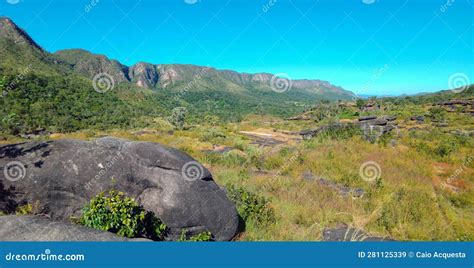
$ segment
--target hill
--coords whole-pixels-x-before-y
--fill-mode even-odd
[[[180,64],[153,64],[140,62],[132,66],[127,66],[104,55],[97,55],[81,49],[64,50],[50,53],[41,48],[28,34],[8,18],[2,17],[0,21],[0,75],[3,94],[1,111],[4,121],[15,121],[14,126],[6,122],[2,122],[2,129],[9,133],[29,132],[40,127],[54,131],[72,131],[83,128],[98,128],[147,126],[158,117],[169,116],[174,107],[187,107],[190,120],[202,120],[204,114],[218,116],[219,120],[237,121],[251,113],[287,116],[301,112],[308,106],[320,100],[347,100],[353,98],[354,94],[328,82],[319,80],[292,80],[266,73],[249,74],[200,66]],[[97,90],[97,86],[105,86],[108,94],[101,94],[103,90]]]

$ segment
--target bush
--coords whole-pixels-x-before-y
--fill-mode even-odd
[[[274,210],[270,206],[269,201],[265,198],[249,191],[241,187],[236,187],[230,183],[227,187],[229,197],[232,201],[236,203],[237,208],[240,215],[244,221],[251,221],[260,226],[270,224],[276,221]]]
[[[36,215],[40,213],[40,205],[39,201],[37,201],[32,204],[31,203],[27,203],[22,205],[17,206],[15,209],[15,214],[18,215]]]
[[[178,241],[183,242],[202,242],[213,241],[211,232],[202,232],[196,235],[192,236],[188,238],[188,232],[185,228],[181,233],[180,238]]]
[[[184,129],[185,121],[187,113],[187,109],[184,107],[177,107],[172,110],[172,113],[170,117],[168,117],[168,121],[173,125],[175,129],[179,129],[180,130]]]
[[[155,240],[162,240],[167,228],[152,212],[147,212],[131,198],[127,197],[121,192],[117,192],[112,190],[106,195],[101,193],[91,200],[90,203],[83,208],[83,213],[79,221],[80,224],[97,229],[112,232],[122,236],[131,238],[138,237],[144,237]]]

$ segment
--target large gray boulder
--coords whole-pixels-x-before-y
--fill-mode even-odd
[[[131,241],[136,240],[126,238],[107,232],[89,228],[83,226],[65,222],[54,222],[44,217],[38,216],[23,216],[10,215],[6,216],[0,216],[0,241]],[[139,239],[145,241],[145,239]]]
[[[10,212],[19,204],[27,203],[32,204],[39,203],[40,213],[47,214],[52,220],[69,221],[71,216],[79,216],[84,205],[98,193],[112,189],[123,192],[134,198],[147,210],[154,212],[171,229],[166,239],[177,239],[184,229],[191,235],[210,230],[216,240],[230,240],[238,233],[239,217],[234,204],[227,198],[225,191],[214,182],[209,171],[189,156],[175,149],[155,143],[145,142],[135,142],[107,137],[93,141],[63,140],[25,143],[0,146],[0,210]]]

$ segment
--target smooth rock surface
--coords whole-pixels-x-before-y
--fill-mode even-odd
[[[186,154],[172,148],[155,143],[145,142],[135,142],[107,137],[93,141],[63,140],[14,144],[0,147],[0,194],[0,210],[11,212],[15,205],[39,202],[42,213],[47,214],[53,220],[68,221],[71,216],[79,216],[84,205],[98,193],[112,189],[123,192],[134,198],[147,210],[154,212],[171,229],[166,239],[177,239],[184,228],[190,235],[210,230],[216,240],[231,240],[238,232],[239,217],[234,204],[226,197],[226,191],[218,186],[213,180],[209,171]]]
[[[54,222],[44,217],[38,216],[23,216],[10,215],[6,216],[0,216],[0,241],[131,241],[135,240],[146,241],[151,241],[144,239],[130,239],[118,236],[112,233],[102,231],[70,223],[62,222]]]

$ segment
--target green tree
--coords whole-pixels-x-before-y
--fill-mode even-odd
[[[357,98],[356,105],[359,109],[362,109],[364,107],[365,103],[365,102],[364,100],[359,98],[358,100]]]
[[[168,117],[168,121],[176,128],[174,129],[184,129],[185,121],[187,113],[187,109],[184,107],[177,107],[173,109],[172,112],[171,116]]]

